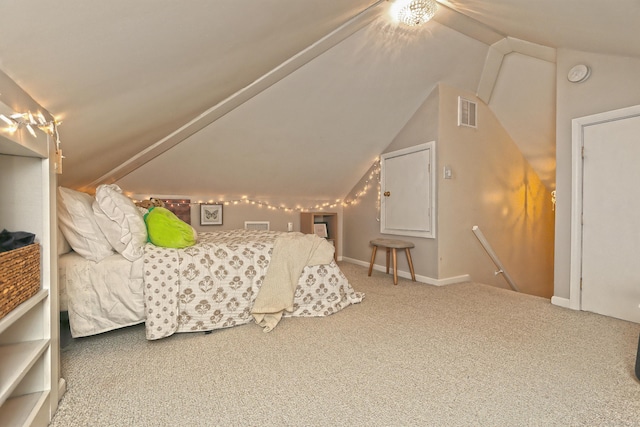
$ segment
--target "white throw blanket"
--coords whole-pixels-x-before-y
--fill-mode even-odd
[[[328,241],[313,234],[303,234],[295,232],[281,235],[277,238],[274,244],[271,260],[264,281],[256,298],[251,312],[257,324],[264,328],[264,332],[269,332],[277,325],[285,311],[293,312],[294,293],[301,274],[305,266],[310,266],[322,264],[328,264],[332,261],[335,249]]]

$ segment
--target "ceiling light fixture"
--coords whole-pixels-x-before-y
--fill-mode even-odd
[[[397,0],[393,6],[393,14],[395,15],[399,22],[409,26],[416,26],[427,22],[433,18],[437,10],[437,4],[435,0]]]

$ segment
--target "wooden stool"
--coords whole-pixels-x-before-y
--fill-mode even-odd
[[[407,241],[387,239],[375,239],[370,241],[370,243],[373,247],[371,260],[368,275],[371,276],[377,250],[378,247],[382,247],[386,248],[386,273],[389,274],[389,262],[390,254],[392,252],[394,285],[397,285],[398,280],[397,273],[397,262],[396,249],[404,249],[406,254],[411,274],[412,280],[416,281],[412,260],[410,252],[410,248],[414,247],[413,243]]]

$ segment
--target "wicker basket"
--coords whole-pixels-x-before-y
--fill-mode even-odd
[[[13,250],[0,253],[0,320],[23,302],[27,300],[37,293],[40,287],[40,245],[36,243]]]

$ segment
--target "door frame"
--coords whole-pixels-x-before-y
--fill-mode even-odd
[[[640,116],[640,105],[629,107],[572,119],[572,179],[571,202],[571,219],[570,276],[569,299],[569,308],[576,310],[582,310],[582,291],[581,287],[582,273],[582,222],[583,200],[583,162],[582,149],[584,141],[584,131],[586,127]]]

